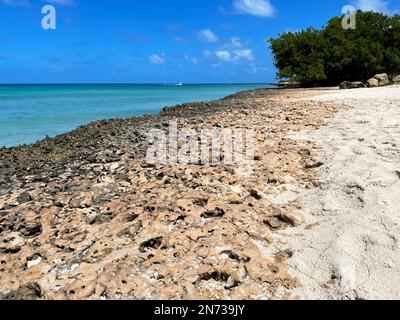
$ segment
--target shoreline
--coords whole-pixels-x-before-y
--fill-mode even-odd
[[[57,160],[62,160],[73,161],[76,152],[81,153],[85,147],[94,148],[99,146],[94,140],[94,136],[98,135],[111,141],[115,140],[107,133],[111,133],[115,136],[117,130],[128,127],[141,128],[145,130],[151,127],[158,127],[160,123],[167,121],[172,117],[199,117],[216,112],[220,112],[227,108],[231,107],[226,105],[233,99],[254,96],[261,92],[261,96],[275,94],[283,94],[288,90],[299,90],[297,89],[265,88],[238,92],[216,100],[193,102],[188,102],[183,104],[172,106],[166,106],[156,113],[124,118],[105,119],[94,121],[84,125],[79,126],[75,129],[61,134],[51,138],[46,138],[33,143],[0,148],[0,169],[7,167],[16,168],[15,172],[18,174],[28,174],[33,168],[33,172],[40,172],[36,170],[37,164],[33,163],[36,159],[31,159],[32,156],[40,161],[45,162],[53,157]],[[4,184],[4,177],[0,176],[0,190]],[[17,159],[25,159],[20,166]],[[141,139],[135,142],[141,144],[145,142]],[[133,130],[132,135],[141,135]],[[31,170],[24,170],[23,167],[29,167]],[[139,155],[143,156],[143,147]],[[11,175],[7,171],[6,176]],[[74,156],[68,160],[70,155]]]
[[[313,156],[317,149],[313,144],[302,144],[287,138],[288,133],[319,128],[343,107],[335,104],[309,101],[309,97],[319,95],[322,91],[286,90],[277,95],[269,95],[264,89],[237,94],[214,102],[192,104],[166,109],[160,115],[95,123],[58,138],[7,152],[9,164],[8,186],[0,194],[1,227],[0,240],[0,256],[3,260],[0,296],[5,299],[29,296],[35,299],[116,299],[186,299],[193,298],[216,299],[293,299],[292,290],[298,286],[297,280],[290,275],[286,262],[292,254],[287,250],[271,253],[275,232],[290,229],[301,223],[300,208],[296,203],[281,204],[273,202],[275,193],[291,184],[315,189],[315,167]],[[143,134],[151,127],[167,130],[165,121],[175,117],[183,129],[196,130],[211,128],[248,128],[255,131],[256,159],[253,175],[244,176],[234,166],[166,165],[147,166],[144,156],[147,145]],[[71,147],[72,155],[64,152]]]
[[[231,299],[258,300],[281,299],[393,299],[400,294],[398,267],[400,223],[397,211],[400,186],[398,161],[400,132],[398,123],[400,100],[399,85],[379,88],[346,90],[316,89],[279,90],[273,95],[270,89],[260,89],[237,93],[215,101],[191,103],[164,108],[158,115],[95,122],[64,135],[16,150],[6,150],[15,171],[9,173],[8,184],[0,189],[0,258],[1,262],[0,299],[91,299],[171,299]],[[255,160],[252,175],[243,175],[240,167],[219,163],[211,166],[198,164],[148,164],[145,155],[148,145],[145,133],[153,127],[168,132],[170,119],[176,120],[181,129],[199,132],[204,129],[238,128],[255,130]],[[5,174],[8,168],[2,162],[0,173]]]
[[[15,147],[26,144],[33,144],[44,139],[48,136],[53,137],[73,131],[78,127],[86,125],[92,122],[110,119],[121,119],[144,115],[158,114],[163,107],[189,102],[217,100],[235,92],[270,86],[259,84],[211,84],[178,86],[174,85],[150,84],[137,85],[133,84],[119,85],[108,84],[104,85],[62,85],[19,85],[11,87],[4,87],[0,92],[0,113],[2,129],[0,133],[0,147]]]
[[[161,107],[159,112],[149,113],[130,117],[112,118],[99,119],[76,127],[76,128],[59,134],[53,137],[40,139],[38,141],[30,143],[23,143],[11,146],[0,146],[0,150],[6,150],[17,149],[37,145],[46,140],[53,140],[64,136],[73,134],[75,131],[83,129],[97,123],[103,123],[113,121],[125,120],[155,116],[153,117],[161,116],[167,109],[175,109],[176,107],[183,108],[190,108],[194,105],[205,105],[216,104],[221,101],[237,98],[247,94],[251,95],[256,93],[260,90],[265,91],[266,95],[275,94],[283,94],[286,92],[293,92],[305,90],[306,91],[331,90],[337,87],[335,87],[295,88],[274,87],[269,88],[263,88],[240,91],[214,100],[195,101],[185,102],[180,104]],[[28,85],[53,85],[51,84],[4,84],[4,86],[11,85],[21,86]],[[55,85],[71,85],[61,83],[59,84],[52,84]],[[238,83],[233,85],[238,85],[242,83]],[[87,85],[93,85],[88,83]],[[78,86],[81,84],[75,84]],[[120,85],[125,85],[121,83]],[[126,85],[131,85],[127,83]]]

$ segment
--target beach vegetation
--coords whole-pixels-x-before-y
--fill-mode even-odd
[[[389,16],[381,13],[357,11],[356,16],[358,26],[354,29],[344,29],[342,25],[343,17],[335,17],[330,20],[320,29],[309,28],[298,32],[286,32],[268,40],[274,57],[274,63],[278,70],[277,79],[298,82],[306,86],[321,85],[336,85],[343,81],[365,81],[379,73],[387,73],[392,75],[400,73],[400,15]]]

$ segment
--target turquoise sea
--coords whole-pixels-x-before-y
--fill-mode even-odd
[[[221,98],[239,91],[268,87],[264,84],[188,84],[178,85],[156,84],[85,84],[63,85],[0,85],[0,146],[10,147],[28,143],[33,143],[48,136],[52,137],[72,130],[79,126],[96,120],[105,119],[122,118],[146,114],[158,113],[163,107],[188,102],[211,100]]]

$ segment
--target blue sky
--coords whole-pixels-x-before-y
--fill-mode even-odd
[[[138,83],[183,82],[187,83],[240,82],[274,82],[276,71],[265,39],[290,30],[295,31],[309,26],[320,27],[332,16],[340,15],[343,5],[351,4],[361,9],[393,13],[400,7],[400,0],[307,0],[301,1],[287,0],[136,0],[0,0],[0,83],[24,83],[121,82]],[[57,30],[42,30],[42,7],[47,4],[55,5],[57,15]]]

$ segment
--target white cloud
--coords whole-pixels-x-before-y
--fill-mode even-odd
[[[15,6],[26,7],[30,6],[30,4],[29,0],[2,0],[2,2],[6,5],[11,6]]]
[[[243,50],[234,50],[234,57],[239,60],[241,59],[250,60],[248,61],[254,60],[254,56],[252,50],[250,49],[245,49]]]
[[[269,0],[234,0],[233,2],[233,6],[235,10],[239,13],[248,14],[260,17],[270,17],[274,15],[276,11],[274,7],[272,5]]]
[[[212,43],[218,42],[219,40],[219,38],[209,29],[206,29],[202,30],[197,33],[198,37],[201,41]]]
[[[216,57],[220,60],[224,62],[228,62],[233,63],[239,62],[241,60],[245,60],[250,61],[254,60],[254,56],[252,50],[250,49],[244,49],[242,50],[231,50],[233,51],[225,50],[219,50],[215,52]]]
[[[216,51],[215,53],[218,59],[219,59],[226,62],[230,62],[232,59],[231,53],[229,51],[225,50],[218,50],[220,51]]]
[[[164,53],[160,53],[162,54],[155,54],[150,56],[149,58],[149,62],[152,64],[158,64],[160,65],[165,63],[165,59],[166,57]]]
[[[198,59],[195,57],[191,57],[187,55],[184,55],[184,59],[188,62],[192,63],[193,64],[198,64]]]
[[[377,12],[388,13],[389,11],[389,5],[388,1],[380,0],[358,0],[353,4],[359,9],[363,11],[372,11]]]
[[[243,44],[240,38],[238,37],[233,37],[229,39],[229,41],[224,44],[223,43],[223,48],[230,49],[238,48],[242,48],[243,46]]]

